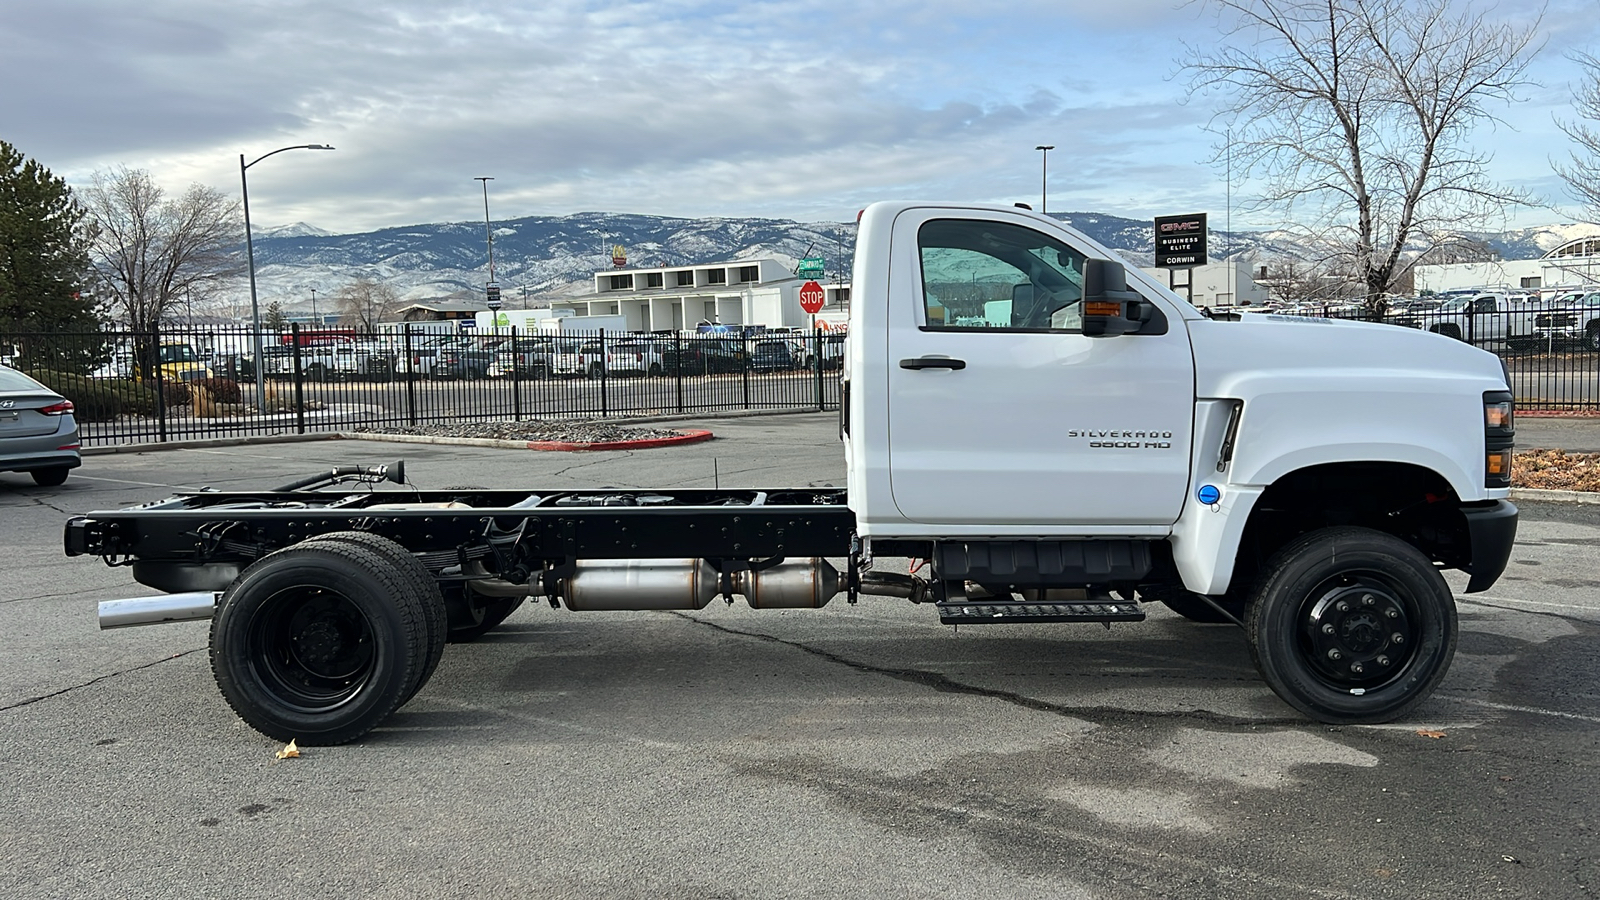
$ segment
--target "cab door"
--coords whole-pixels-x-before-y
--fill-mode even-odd
[[[906,520],[918,523],[1045,527],[1050,532],[1071,533],[1073,526],[1170,525],[1177,517],[1187,494],[1195,376],[1187,332],[1175,309],[1165,307],[1165,333],[1087,338],[1081,329],[1083,264],[1089,252],[1067,233],[1022,216],[993,211],[909,209],[896,218],[891,239],[890,325],[887,329],[890,481],[894,503]]]

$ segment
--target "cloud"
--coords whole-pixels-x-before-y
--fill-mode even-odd
[[[252,213],[265,224],[299,221],[346,231],[425,221],[470,220],[482,213],[478,175],[492,175],[491,202],[497,217],[599,209],[660,214],[849,218],[866,200],[912,196],[1009,202],[1038,196],[1038,143],[1051,143],[1051,201],[1127,214],[1191,206],[1221,194],[1201,126],[1210,111],[1183,103],[1183,86],[1170,78],[1180,38],[1202,27],[1203,6],[1159,0],[1023,0],[1003,5],[945,0],[846,3],[829,0],[741,3],[700,0],[603,3],[580,0],[389,0],[381,5],[344,0],[149,0],[135,7],[116,0],[20,0],[0,23],[0,82],[29,88],[0,94],[0,135],[77,183],[102,166],[147,168],[170,190],[196,181],[235,191],[240,158],[299,143],[333,143],[337,153],[283,153],[250,170]]]

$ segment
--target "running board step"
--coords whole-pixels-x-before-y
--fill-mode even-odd
[[[1145,620],[1146,616],[1135,602],[1108,599],[1103,601],[1059,602],[940,602],[935,604],[939,611],[941,624],[955,625],[972,624],[1016,624],[1036,622],[1133,622]]]

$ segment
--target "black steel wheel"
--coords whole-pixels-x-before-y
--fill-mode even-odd
[[[1428,698],[1447,671],[1455,650],[1458,626],[1453,595],[1432,562],[1415,548],[1390,534],[1355,526],[1319,529],[1293,541],[1274,556],[1257,585],[1245,622],[1252,655],[1263,678],[1284,701],[1313,719],[1330,724],[1382,723],[1401,717]]]
[[[329,541],[296,545],[266,556],[248,568],[224,593],[212,622],[210,656],[214,676],[227,702],[246,723],[269,737],[312,745],[331,745],[354,741],[378,725],[414,692],[426,663],[428,628],[424,605],[413,585],[382,554],[352,543]]]
[[[1587,327],[1584,338],[1584,344],[1586,348],[1592,351],[1600,351],[1600,322],[1592,322]]]
[[[383,556],[395,572],[409,579],[416,595],[422,602],[426,632],[423,668],[413,688],[401,701],[402,706],[429,681],[442,656],[448,630],[446,605],[437,582],[420,560],[395,541],[369,532],[348,531],[325,534],[303,544],[304,546],[328,542],[341,542],[363,547]]]

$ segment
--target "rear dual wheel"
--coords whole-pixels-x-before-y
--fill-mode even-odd
[[[224,593],[212,622],[210,656],[214,676],[225,699],[247,724],[269,737],[312,745],[335,745],[361,738],[415,693],[430,675],[443,640],[442,603],[434,586],[431,597],[391,550],[375,543],[383,538],[338,535],[302,543],[268,555],[249,567]]]

